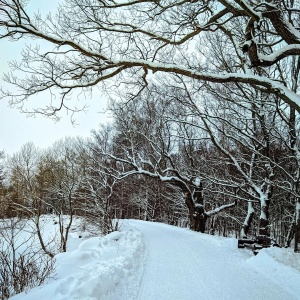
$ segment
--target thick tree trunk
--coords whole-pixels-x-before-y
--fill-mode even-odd
[[[199,204],[196,204],[192,215],[190,220],[191,222],[191,229],[198,232],[204,233],[205,231],[205,229],[207,217],[204,210],[204,206]]]
[[[259,235],[264,235],[268,236],[269,234],[269,208],[270,200],[265,200],[261,202],[261,212],[259,222]]]
[[[204,210],[204,205],[199,203],[194,203],[194,200],[192,195],[190,192],[186,192],[185,195],[185,201],[188,208],[189,214],[189,226],[191,230],[204,233],[205,232],[205,228],[207,217]]]
[[[251,225],[254,215],[255,211],[254,213],[253,203],[250,201],[248,201],[248,206],[247,215],[243,224],[241,232],[241,237],[243,238],[247,238],[247,235],[249,230],[251,226]]]
[[[206,226],[206,222],[208,218],[218,214],[225,209],[230,208],[236,205],[236,202],[228,204],[223,205],[210,211],[205,211],[203,195],[202,194],[203,188],[201,182],[194,190],[193,194],[189,191],[185,191],[185,202],[188,208],[189,212],[189,217],[190,229],[199,232],[204,233]]]
[[[203,186],[201,181],[199,181],[194,191],[193,198],[195,202],[194,208],[193,218],[194,216],[194,230],[199,232],[204,233],[205,231],[207,216],[205,212],[203,194]]]

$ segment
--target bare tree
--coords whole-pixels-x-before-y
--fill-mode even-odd
[[[38,172],[38,164],[41,157],[41,153],[31,142],[24,145],[19,152],[15,153],[9,160],[8,166],[10,171],[9,183],[13,192],[10,198],[13,207],[16,211],[17,215],[23,217],[28,217],[32,219],[35,225],[35,229],[40,242],[41,247],[46,254],[53,258],[55,254],[48,248],[49,244],[44,241],[42,234],[43,226],[41,219],[42,214],[45,213],[46,202],[44,201],[37,178]]]
[[[99,147],[107,148],[110,142],[109,133],[110,129],[107,127],[98,132],[93,132],[93,139],[87,143],[78,145],[85,157],[85,162],[84,167],[85,171],[81,185],[81,193],[83,200],[80,204],[80,208],[84,218],[91,224],[95,225],[101,233],[106,234],[118,229],[116,217],[113,207],[114,205],[113,201],[115,188],[116,188],[117,180],[109,173],[111,162],[105,159],[99,150]]]
[[[13,218],[11,219],[6,219],[1,221],[0,226],[0,236],[1,240],[0,253],[0,296],[1,300],[5,300],[14,295],[40,285],[50,276],[54,269],[55,261],[44,253],[39,246],[35,245],[35,240],[33,235],[25,236],[21,237],[26,225],[26,221],[21,219]]]
[[[21,216],[29,217],[34,221],[35,227],[42,249],[52,258],[57,251],[66,251],[68,235],[70,230],[75,212],[75,207],[74,203],[78,197],[78,191],[82,177],[82,172],[77,160],[77,155],[74,141],[70,139],[58,142],[46,153],[42,153],[31,143],[25,144],[20,151],[14,154],[10,160],[10,172],[9,181],[12,192],[10,197],[17,214]],[[43,229],[43,223],[42,216],[49,213],[54,213],[59,218],[59,249],[49,249],[48,244],[44,241],[42,233]]]
[[[124,167],[123,174],[142,173],[163,180],[167,179],[181,187],[186,196],[186,203],[190,209],[190,216],[204,216],[203,201],[204,184],[202,171],[198,164],[188,172],[181,167],[188,162],[189,167],[194,162],[191,153],[198,147],[194,141],[199,141],[199,134],[189,128],[193,126],[207,133],[205,139],[210,138],[219,152],[228,159],[248,184],[242,192],[248,205],[248,212],[244,228],[248,228],[253,214],[252,201],[260,199],[261,209],[261,232],[268,227],[269,201],[274,195],[274,170],[279,170],[289,179],[281,185],[283,192],[291,191],[294,198],[294,216],[298,215],[298,163],[295,159],[298,154],[291,142],[288,147],[294,158],[293,174],[272,158],[272,145],[274,135],[266,118],[279,116],[271,114],[266,117],[260,112],[264,109],[248,97],[267,97],[270,104],[277,103],[279,111],[290,124],[290,137],[292,142],[295,128],[293,122],[300,110],[298,89],[299,79],[297,67],[300,50],[300,32],[298,27],[300,11],[299,2],[292,0],[246,1],[232,0],[195,1],[187,0],[132,0],[120,1],[74,0],[66,1],[59,7],[55,16],[47,16],[44,20],[38,14],[31,16],[26,10],[26,0],[0,0],[0,38],[8,38],[13,41],[27,37],[40,41],[40,47],[29,46],[24,49],[22,62],[12,62],[12,71],[20,71],[24,76],[17,76],[13,73],[5,75],[6,81],[18,87],[19,94],[2,89],[2,97],[8,97],[12,105],[17,105],[32,114],[39,112],[51,117],[56,117],[56,112],[63,108],[78,111],[77,107],[66,101],[76,94],[87,93],[100,84],[111,97],[120,90],[125,91],[126,100],[137,99],[155,82],[161,80],[170,93],[183,89],[189,98],[202,97],[213,89],[222,93],[227,89],[223,99],[226,103],[242,96],[249,111],[249,102],[255,106],[252,127],[257,123],[260,127],[258,131],[252,130],[252,138],[244,140],[246,134],[239,134],[253,155],[247,154],[246,164],[249,168],[244,172],[242,159],[245,159],[245,152],[231,153],[230,143],[241,144],[237,139],[228,136],[234,124],[211,111],[201,112],[202,124],[188,124],[191,119],[184,113],[179,122],[169,116],[163,125],[158,122],[154,126],[156,133],[144,128],[137,134],[127,131],[124,136],[117,136],[118,142],[110,158],[119,158],[119,164]],[[31,109],[25,106],[27,99],[49,91],[51,101],[42,106]],[[228,198],[232,197],[241,184],[234,184],[230,189],[221,185],[222,179],[211,184],[218,184],[226,191]],[[193,115],[197,115],[198,108],[186,103]],[[295,70],[294,75],[286,75],[290,64]],[[172,153],[177,151],[181,147],[184,158]],[[211,130],[218,122],[224,128]],[[206,95],[207,103],[215,102]],[[146,153],[154,153],[150,160]],[[250,128],[247,122],[242,125]],[[120,158],[119,153],[127,154]],[[228,92],[234,96],[228,98]],[[258,139],[257,132],[261,133]]]
[[[70,138],[66,138],[65,140],[61,140],[55,143],[49,151],[46,161],[48,169],[51,173],[53,180],[52,184],[46,187],[46,191],[50,195],[48,204],[52,209],[53,213],[58,217],[59,227],[60,245],[59,250],[62,252],[66,252],[67,248],[67,243],[69,234],[73,220],[76,211],[76,207],[75,203],[80,200],[79,194],[84,172],[78,160],[79,155],[76,148],[76,141]]]
[[[5,155],[4,151],[0,151],[0,182],[1,186],[3,184],[4,174],[4,163],[3,161],[5,157]]]
[[[18,0],[0,0],[0,37],[16,41],[24,37],[48,42],[47,46],[38,47],[28,46],[23,52],[22,62],[12,62],[13,70],[23,71],[24,78],[17,77],[12,74],[6,74],[6,81],[18,87],[20,94],[2,90],[2,95],[10,98],[11,104],[22,106],[29,97],[48,91],[53,100],[44,106],[30,110],[31,113],[40,112],[52,117],[61,108],[76,110],[76,106],[68,106],[66,100],[71,97],[73,91],[78,90],[85,92],[111,77],[115,81],[107,81],[108,92],[112,90],[110,85],[126,87],[129,98],[134,98],[145,87],[152,73],[164,73],[171,77],[175,74],[195,81],[220,83],[237,82],[246,88],[250,86],[276,96],[300,111],[299,95],[279,80],[276,73],[263,72],[265,68],[278,66],[292,56],[300,56],[300,33],[297,24],[299,13],[299,3],[293,0],[267,1],[238,1],[216,0],[210,1],[170,0],[116,1],[76,0],[66,1],[59,7],[55,16],[47,16],[44,20],[38,14],[31,16],[26,9],[26,1]],[[216,65],[206,64],[206,58],[199,50],[207,49],[206,36],[218,36],[227,39],[234,51],[231,56],[240,61],[235,70],[221,69]],[[56,101],[55,97],[59,91],[61,100]]]
[[[182,124],[172,120],[169,116],[174,115],[175,110],[180,111],[180,106],[173,105],[172,99],[168,100],[167,94],[160,98],[151,98],[152,89],[133,103],[117,106],[114,109],[116,117],[116,130],[119,134],[115,140],[114,152],[107,152],[103,149],[101,153],[121,165],[118,169],[112,170],[118,180],[123,180],[132,175],[141,176],[146,176],[160,181],[166,184],[171,184],[180,189],[184,199],[185,204],[188,209],[190,228],[196,231],[204,232],[207,219],[219,213],[227,208],[235,206],[235,201],[223,204],[210,210],[205,210],[205,202],[203,196],[203,185],[198,155],[200,151],[197,144],[201,139],[198,134],[187,133],[187,129]]]

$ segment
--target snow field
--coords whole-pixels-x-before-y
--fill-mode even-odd
[[[68,252],[59,254],[55,256],[57,266],[54,277],[48,280],[47,284],[32,289],[28,294],[22,293],[10,298],[16,300],[51,300],[74,300],[78,299],[91,300],[101,299],[105,300],[126,299],[135,299],[139,288],[142,272],[144,257],[144,244],[142,235],[138,230],[124,226],[122,226],[122,232],[114,232],[104,237],[94,237],[84,240],[78,238],[74,232],[70,238],[70,243],[74,249]]]

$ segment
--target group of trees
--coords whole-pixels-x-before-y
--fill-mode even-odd
[[[26,144],[16,153],[10,156],[0,151],[0,258],[0,291],[2,299],[43,282],[54,267],[54,254],[67,250],[67,243],[74,216],[80,216],[91,230],[107,234],[121,226],[119,219],[132,218],[163,222],[180,226],[189,226],[192,230],[227,236],[271,235],[282,246],[294,245],[295,252],[300,250],[300,145],[299,128],[300,98],[299,94],[300,52],[300,2],[293,0],[62,0],[55,15],[48,15],[44,18],[27,10],[27,0],[0,0],[0,38],[16,42],[22,39],[32,39],[37,46],[28,45],[22,50],[22,60],[11,62],[12,72],[3,76],[12,89],[0,88],[0,97],[8,99],[10,104],[30,114],[40,113],[56,119],[60,110],[81,111],[71,99],[81,99],[83,108],[94,87],[100,87],[109,99],[113,119],[112,123],[95,130],[89,139],[67,139],[56,142],[50,149],[41,150],[31,143]],[[44,214],[56,215],[59,231],[54,244],[43,238]],[[33,230],[21,246],[15,242],[29,219]],[[19,250],[26,244],[26,251]]]
[[[88,222],[97,226],[98,230],[106,233],[115,229],[116,224],[113,220],[127,218],[137,218],[189,227],[197,231],[245,237],[249,234],[272,235],[283,245],[289,246],[294,235],[297,231],[297,221],[299,171],[298,158],[299,137],[297,131],[299,120],[294,117],[295,111],[278,107],[279,103],[276,99],[249,89],[249,99],[241,98],[236,87],[225,87],[212,89],[209,95],[200,96],[197,87],[171,83],[167,85],[166,80],[164,85],[152,82],[135,101],[110,103],[114,119],[111,124],[94,131],[89,139],[67,139],[56,142],[50,149],[39,150],[31,143],[24,145],[21,150],[5,160],[6,183],[2,188],[3,198],[7,204],[3,216],[23,215],[33,217],[38,228],[40,215],[47,213],[53,213],[59,216],[62,223],[61,251],[65,251],[68,233],[74,215],[83,216]],[[63,224],[63,215],[70,215],[69,224]],[[295,132],[295,138],[290,137]],[[235,94],[230,93],[234,88]]]
[[[61,239],[60,251],[65,251],[67,239],[73,216],[80,216],[93,226],[93,230],[97,229],[97,234],[111,232],[118,226],[114,220],[124,218],[139,218],[147,220],[155,220],[176,224],[179,218],[186,218],[185,209],[177,190],[173,187],[162,185],[158,180],[139,177],[131,177],[126,180],[122,180],[118,176],[126,166],[120,166],[103,154],[103,149],[112,149],[109,153],[113,153],[112,146],[114,138],[109,127],[94,133],[92,138],[87,140],[67,138],[56,143],[50,148],[46,150],[40,150],[31,143],[25,144],[17,153],[7,158],[3,165],[5,172],[4,184],[1,189],[3,196],[1,200],[2,207],[1,218],[18,216],[33,219],[38,230],[41,216],[45,214],[53,214],[60,217],[62,230],[66,234]],[[64,215],[70,216],[68,223],[63,225]]]
[[[2,90],[2,96],[9,98],[11,104],[20,106],[29,113],[41,113],[54,118],[61,109],[78,110],[67,101],[73,96],[87,95],[94,86],[101,86],[110,98],[114,119],[113,124],[94,133],[90,141],[78,141],[69,147],[66,142],[56,146],[48,153],[34,159],[34,169],[22,154],[28,145],[10,161],[12,167],[9,179],[9,194],[19,208],[30,207],[28,213],[50,210],[60,214],[77,212],[98,220],[105,232],[113,229],[112,218],[134,217],[171,222],[181,222],[186,216],[191,229],[202,232],[218,230],[224,234],[234,233],[241,229],[241,235],[246,236],[250,232],[265,235],[272,234],[283,244],[289,245],[294,235],[296,251],[300,233],[299,170],[300,166],[299,141],[300,3],[293,0],[212,0],[144,0],[140,1],[88,0],[69,0],[61,4],[55,16],[48,15],[45,20],[26,11],[25,0],[0,0],[0,37],[16,41],[26,36],[44,42],[40,47],[26,46],[21,62],[13,62],[12,66],[17,73],[5,75],[6,82],[18,87],[18,93]],[[48,92],[51,100],[43,106],[29,109],[25,102],[31,97]]]

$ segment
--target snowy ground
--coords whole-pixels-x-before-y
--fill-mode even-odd
[[[47,283],[33,289],[26,294],[25,292],[10,298],[16,300],[87,300],[104,299],[136,299],[137,294],[139,287],[143,269],[144,253],[144,244],[142,235],[138,230],[122,225],[122,232],[114,232],[104,237],[95,237],[84,239],[79,237],[83,234],[73,231],[69,238],[69,250],[65,253],[61,253],[55,256],[57,266],[52,278],[47,281]],[[44,231],[49,234],[49,229]]]
[[[174,300],[205,299],[210,300],[231,299],[235,300],[246,299],[282,299],[287,300],[300,299],[300,254],[295,254],[289,249],[272,248],[263,250],[256,256],[247,250],[237,248],[237,241],[233,239],[221,238],[193,232],[188,230],[162,224],[131,220],[124,221],[120,232],[116,232],[104,237],[95,237],[87,239],[80,239],[77,232],[73,232],[70,239],[70,251],[56,256],[57,264],[55,276],[42,286],[33,289],[27,294],[23,293],[12,297],[13,300],[99,300],[128,300],[132,299],[147,300]]]
[[[275,248],[262,250],[256,257],[249,250],[237,249],[237,240],[212,236],[196,233],[191,231],[162,224],[137,221],[130,221],[131,225],[135,226],[143,233],[146,243],[147,260],[138,299],[144,300],[161,299],[165,300],[184,299],[234,299],[238,300],[269,299],[282,299],[287,300],[300,299],[300,255],[293,254],[290,250]]]

